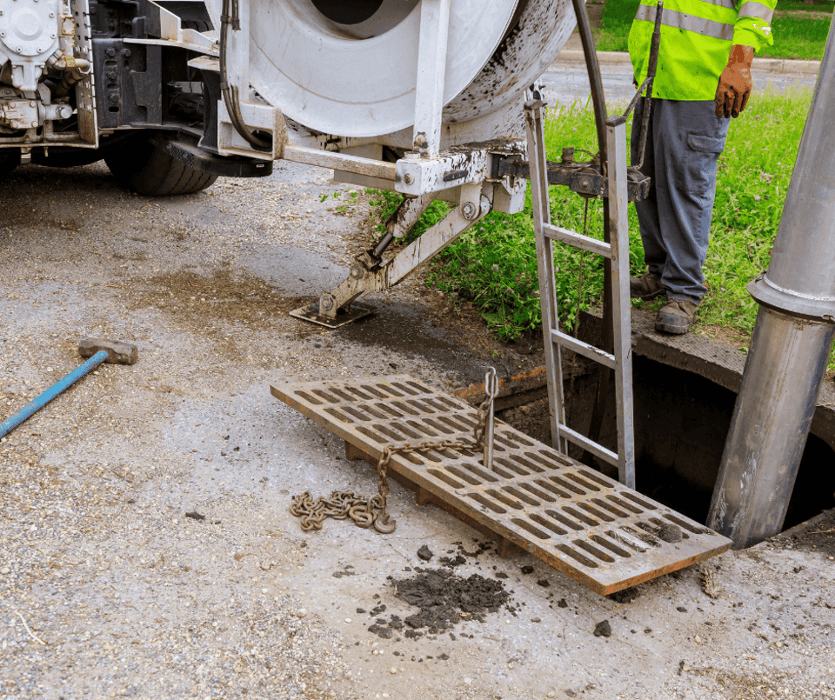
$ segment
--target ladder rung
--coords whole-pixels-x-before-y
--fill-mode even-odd
[[[543,223],[542,227],[544,235],[551,239],[560,241],[581,249],[609,258],[612,256],[612,249],[611,245],[602,241],[559,227]]]
[[[591,360],[604,365],[614,370],[616,366],[616,361],[614,355],[608,353],[594,346],[581,341],[557,330],[552,329],[551,332],[552,341],[577,353]]]
[[[559,424],[560,435],[568,440],[607,462],[613,466],[618,467],[619,459],[617,454],[594,442],[574,431],[563,424]]]

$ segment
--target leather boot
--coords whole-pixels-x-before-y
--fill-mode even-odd
[[[684,334],[691,328],[695,320],[698,304],[688,300],[670,299],[659,311],[655,323],[655,329],[660,332],[676,335]]]
[[[665,289],[661,283],[660,276],[653,273],[648,273],[640,277],[630,277],[630,297],[640,299],[646,301],[657,297],[665,293]]]

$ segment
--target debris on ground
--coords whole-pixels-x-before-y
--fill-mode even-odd
[[[417,556],[423,561],[430,561],[434,554],[425,543],[419,548],[417,552]]]
[[[608,620],[603,620],[596,625],[593,634],[597,637],[603,636],[607,638],[611,636],[612,632],[611,626]]]
[[[630,603],[639,597],[639,590],[635,587],[633,587],[614,592],[607,597],[613,601],[620,604],[626,604]]]
[[[504,605],[513,614],[516,609],[508,605],[511,596],[500,580],[485,578],[477,573],[465,578],[460,577],[445,569],[415,569],[416,573],[412,578],[392,580],[397,598],[419,608],[419,612],[404,618],[392,614],[389,620],[379,617],[367,630],[385,639],[390,639],[396,633],[402,633],[406,638],[417,639],[425,634],[416,630],[426,630],[426,634],[435,635],[452,628],[461,621],[474,621],[485,622],[485,613],[496,613]],[[381,605],[370,612],[372,617],[384,611],[386,605]]]

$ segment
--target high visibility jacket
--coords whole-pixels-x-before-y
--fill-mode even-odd
[[[756,51],[773,42],[770,22],[778,0],[666,0],[663,10],[658,68],[653,90],[653,98],[689,101],[714,99],[720,76],[728,62],[731,46],[736,44],[753,47]],[[658,0],[641,0],[629,37],[628,45],[635,75],[640,85],[646,77],[652,36]]]

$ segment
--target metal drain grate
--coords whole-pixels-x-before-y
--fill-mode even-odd
[[[480,452],[447,450],[393,455],[389,468],[481,525],[526,550],[595,591],[605,595],[716,555],[730,548],[732,541],[509,427],[496,420],[493,471],[484,469]],[[337,435],[376,462],[386,445],[471,438],[476,419],[475,409],[453,397],[434,390],[406,375],[345,381],[289,382],[272,385],[272,394]],[[679,528],[683,537],[677,542],[666,542],[659,536]]]

